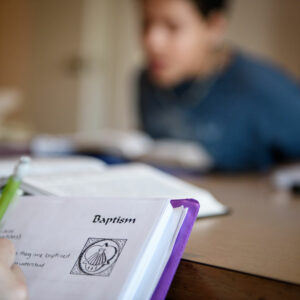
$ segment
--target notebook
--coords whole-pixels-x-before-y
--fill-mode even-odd
[[[228,208],[215,199],[209,192],[205,190],[185,182],[173,176],[145,164],[133,163],[114,166],[108,166],[96,159],[76,157],[68,158],[34,159],[31,170],[31,174],[25,178],[22,187],[27,194],[32,195],[70,196],[107,197],[151,197],[181,199],[190,198],[197,199],[201,206],[198,217],[208,217],[212,216],[223,215],[228,212]],[[7,175],[11,173],[15,161],[0,162],[0,176]],[[6,164],[7,173],[3,173],[4,168],[2,166]],[[10,164],[11,170],[7,170]],[[5,180],[1,182],[4,184]]]
[[[16,262],[22,269],[26,277],[31,300],[96,299],[164,299],[181,258],[199,209],[199,203],[195,200],[171,200],[167,198],[125,198],[39,197],[21,197],[9,216],[0,232],[0,237],[11,239],[16,247]]]

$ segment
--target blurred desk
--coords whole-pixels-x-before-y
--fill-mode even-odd
[[[169,292],[168,299],[300,299],[300,197],[278,190],[271,185],[269,176],[263,175],[253,175],[227,176],[215,175],[190,182],[209,190],[218,199],[233,210],[229,216],[198,220],[195,225],[184,255]]]

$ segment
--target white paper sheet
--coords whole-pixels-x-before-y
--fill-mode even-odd
[[[79,173],[66,176],[58,176],[54,175],[50,176],[29,177],[24,181],[32,186],[36,187],[40,190],[44,190],[51,194],[61,196],[74,196],[135,197],[148,197],[153,198],[160,197],[172,199],[193,198],[199,201],[200,208],[198,217],[203,217],[223,214],[227,212],[227,208],[216,200],[209,192],[184,182],[183,181],[143,164],[131,164],[127,165],[107,168],[102,174]]]

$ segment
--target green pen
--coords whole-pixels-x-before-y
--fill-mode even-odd
[[[30,158],[28,157],[21,157],[17,165],[15,166],[13,174],[10,176],[4,188],[0,197],[0,225],[2,222],[5,214],[7,210],[12,203],[17,193],[22,181],[22,178],[27,174],[29,167],[30,162]]]

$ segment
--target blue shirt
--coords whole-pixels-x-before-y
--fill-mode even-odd
[[[214,160],[215,168],[230,171],[256,169],[263,169],[278,161],[287,159],[292,160],[300,158],[300,90],[299,85],[280,70],[268,64],[241,54],[235,54],[231,63],[219,74],[204,81],[196,80],[189,80],[173,88],[167,89],[160,88],[151,82],[147,72],[143,72],[140,78],[139,106],[141,123],[143,130],[154,138],[171,138],[196,141],[207,150]]]

